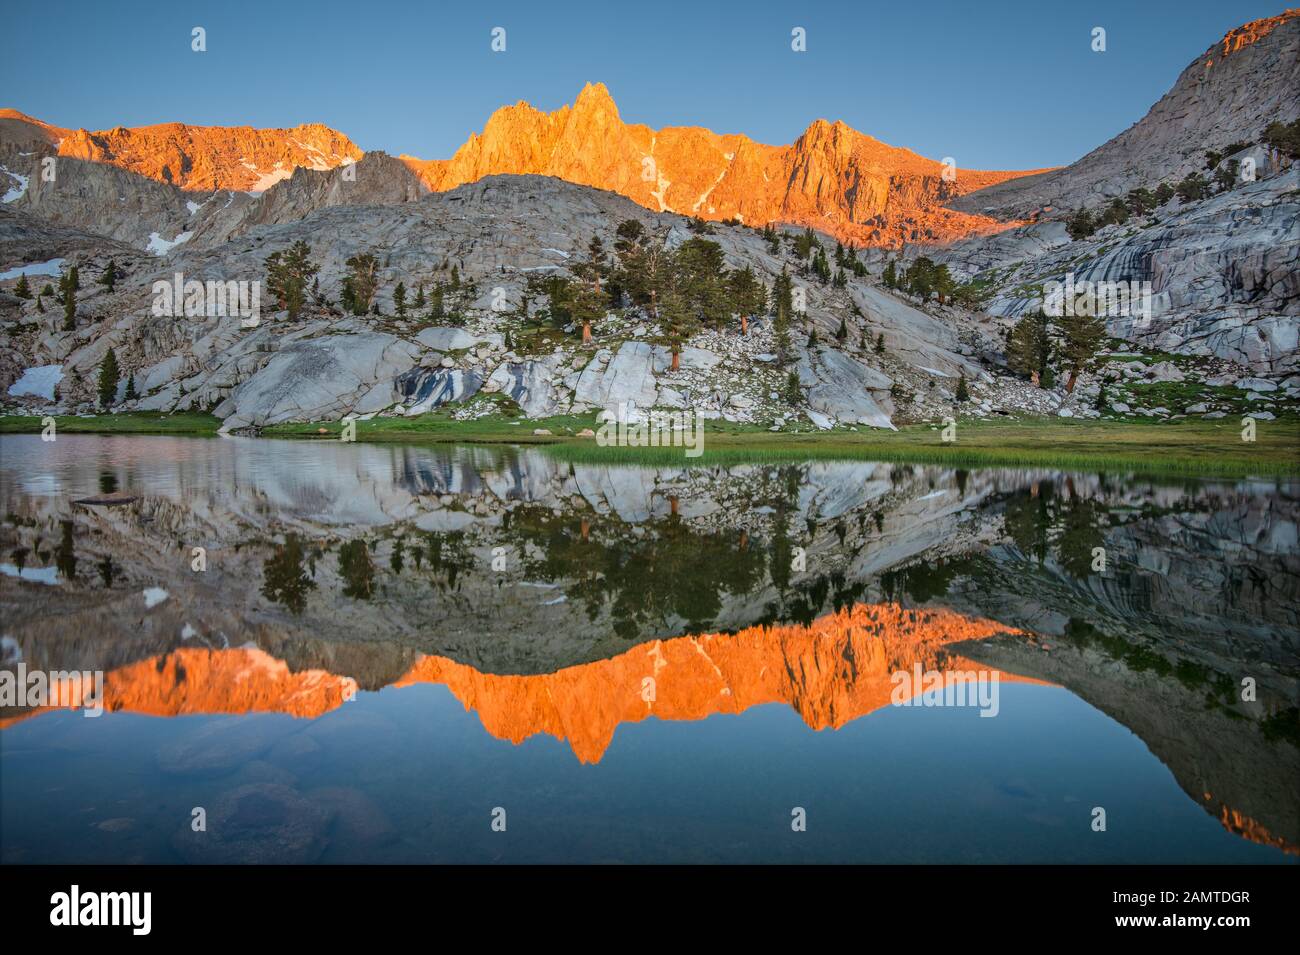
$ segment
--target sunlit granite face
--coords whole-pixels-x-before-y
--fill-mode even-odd
[[[0,711],[4,861],[472,861],[477,860],[1286,861],[1300,841],[1296,720],[1300,593],[1297,486],[1275,481],[1204,482],[1014,470],[958,470],[861,461],[649,468],[572,462],[544,450],[162,438],[0,438],[0,601],[6,670],[101,671],[103,712],[10,705]],[[985,695],[955,706],[919,677],[976,675]],[[226,817],[228,840],[188,836],[191,808]],[[511,818],[508,843],[491,842],[490,811],[501,806]],[[795,806],[810,818],[804,842],[788,840]],[[1090,828],[1095,806],[1107,808],[1108,831]]]

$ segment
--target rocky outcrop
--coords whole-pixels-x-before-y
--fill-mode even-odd
[[[863,424],[871,427],[895,430],[889,416],[894,409],[888,393],[893,382],[887,376],[866,367],[840,352],[826,347],[819,347],[804,351],[796,367],[801,386],[808,389],[807,399],[811,411],[816,413],[812,420],[820,426],[829,427],[833,424]]]
[[[645,342],[627,342],[611,357],[602,362],[599,356],[585,367],[579,377],[575,391],[575,400],[593,407],[617,412],[620,407],[647,409],[657,404],[658,394],[655,376],[655,349]],[[662,355],[660,367],[666,367]],[[660,347],[659,351],[666,354],[668,350]]]
[[[257,426],[287,421],[336,419],[350,413],[365,414],[393,405],[392,381],[411,366],[419,353],[413,346],[393,336],[377,333],[318,337],[280,348],[261,368],[234,389],[216,412],[225,419],[225,428]]]
[[[553,385],[553,372],[550,362],[543,360],[516,362],[503,362],[490,375],[483,387],[484,393],[499,393],[513,400],[528,417],[543,417],[558,413],[561,409]]]
[[[142,410],[214,409],[226,416],[273,375],[295,366],[285,358],[267,366],[274,352],[342,336],[380,334],[402,340],[403,361],[373,366],[390,377],[322,386],[341,400],[336,404],[308,397],[295,413],[288,397],[273,420],[327,406],[334,413],[368,413],[400,400],[393,379],[414,367],[460,371],[483,382],[483,391],[519,400],[529,416],[617,408],[622,402],[639,408],[690,409],[736,421],[767,421],[803,413],[781,398],[788,370],[778,366],[770,320],[755,315],[745,336],[735,315],[684,343],[676,372],[663,328],[641,310],[608,315],[598,326],[595,350],[582,347],[575,334],[536,355],[505,347],[508,332],[516,341],[530,338],[517,313],[534,272],[561,269],[595,236],[610,237],[619,222],[635,218],[665,241],[687,229],[678,215],[649,213],[622,197],[553,179],[517,176],[496,178],[397,204],[328,206],[295,221],[251,226],[245,234],[210,247],[200,235],[172,250],[163,261],[137,253],[118,262],[120,281],[112,292],[92,280],[107,264],[105,251],[86,261],[76,332],[63,331],[60,312],[15,300],[4,314],[15,318],[15,363],[0,380],[5,388],[33,366],[64,365],[63,401],[88,401],[98,365],[112,346],[125,373],[135,374]],[[963,354],[975,352],[957,327],[877,289],[866,276],[848,275],[844,289],[801,281],[808,323],[827,342],[845,322],[855,363],[864,369],[887,363],[946,378],[977,374]],[[248,328],[237,314],[224,317],[155,315],[154,282],[174,283],[177,272],[187,280],[264,282],[267,256],[298,241],[309,244],[324,304],[313,295],[297,321],[288,321],[263,289],[260,325]],[[455,327],[410,314],[403,320],[392,317],[391,292],[400,281],[409,289],[447,283],[449,265],[457,265],[465,287]],[[387,316],[344,316],[327,301],[339,294],[349,256],[374,249],[382,252],[380,306]],[[769,286],[790,263],[786,254],[773,254],[760,233],[741,226],[717,226],[714,235],[729,268],[750,267]],[[438,399],[474,396],[466,378],[437,380]],[[263,410],[238,417],[232,428],[273,419]],[[884,334],[888,360],[861,346]],[[256,373],[263,379],[235,401],[227,400]],[[302,377],[278,390],[286,396],[302,385]],[[0,251],[4,250],[4,218],[0,216]],[[15,243],[18,254],[37,245]],[[298,177],[336,175],[299,172]]]
[[[20,167],[28,169],[21,193],[6,202],[7,207],[26,214],[48,225],[81,230],[125,243],[137,250],[159,254],[189,238],[188,225],[191,215],[186,204],[186,194],[170,185],[152,180],[128,169],[71,157],[58,157],[53,167],[54,179],[42,178],[40,162],[30,158],[14,159],[5,155],[4,147],[0,144],[0,167],[11,170]]]
[[[264,192],[250,195],[227,190],[214,193],[201,201],[186,226],[191,232],[190,242],[212,246],[245,234],[254,227],[296,221],[319,209],[343,205],[393,205],[415,201],[429,191],[404,164],[382,152],[371,151],[357,161],[328,169],[295,167],[291,175]]]
[[[476,395],[484,382],[475,372],[458,369],[439,369],[415,368],[397,377],[395,384],[397,399],[402,405],[407,416],[419,415],[449,403],[462,402]]]
[[[985,307],[991,314],[1019,317],[1043,306],[1042,287],[1045,282],[1064,283],[1070,274],[1077,283],[1150,283],[1150,314],[1131,307],[1106,319],[1110,334],[1163,351],[1223,358],[1262,374],[1284,374],[1300,366],[1300,176],[1299,168],[1236,187],[1185,207],[1172,202],[1151,221],[1136,220],[1123,226],[1108,226],[1084,240],[1070,242],[1060,223],[1047,223],[1011,230],[988,240],[971,240],[933,254],[962,277],[981,275],[993,279],[998,290]]]

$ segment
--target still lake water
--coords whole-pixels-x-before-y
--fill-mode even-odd
[[[0,862],[1296,862],[1300,857],[1300,486],[1287,480],[1197,480],[1001,469],[961,470],[862,461],[642,467],[572,462],[545,450],[156,437],[0,436],[0,662],[9,670],[104,672],[103,715],[65,708],[0,708]],[[906,681],[935,674],[979,680],[965,698]]]

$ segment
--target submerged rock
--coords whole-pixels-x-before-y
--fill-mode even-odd
[[[172,840],[173,846],[186,862],[204,864],[303,864],[315,861],[324,849],[332,813],[288,786],[277,783],[252,783],[222,794],[206,812],[206,831],[194,832],[189,823]]]

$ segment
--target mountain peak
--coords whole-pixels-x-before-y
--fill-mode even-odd
[[[607,87],[601,82],[588,82],[584,86],[575,100],[573,107],[574,112],[589,113],[600,113],[608,115],[615,119],[619,118],[618,108]]]
[[[1211,55],[1217,50],[1221,59],[1225,59],[1233,53],[1253,44],[1266,37],[1279,27],[1300,16],[1300,8],[1290,8],[1275,16],[1252,21],[1227,31],[1221,41],[1208,51]]]

